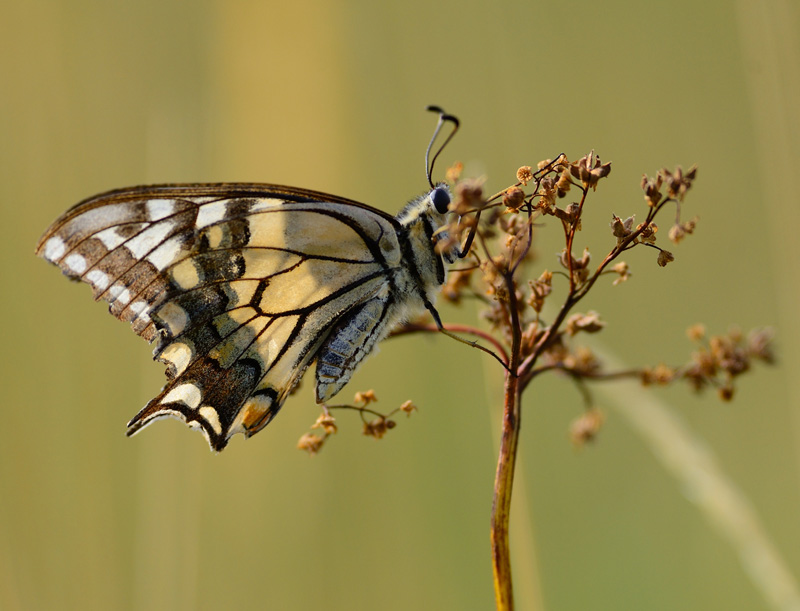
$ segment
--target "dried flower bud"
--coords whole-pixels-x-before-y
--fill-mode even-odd
[[[775,362],[775,358],[772,349],[772,344],[773,333],[771,329],[755,329],[748,334],[747,347],[749,353],[752,357],[757,358],[767,363],[771,364]]]
[[[576,335],[579,332],[595,333],[601,330],[605,327],[605,323],[601,321],[598,312],[591,311],[586,314],[574,314],[567,319],[565,327],[567,333],[572,336]]]
[[[593,408],[588,410],[581,416],[573,421],[570,427],[570,437],[572,442],[577,446],[581,446],[586,443],[594,440],[605,419],[604,414],[598,409]]]
[[[460,178],[463,171],[463,163],[459,162],[456,162],[446,170],[445,180],[451,184],[455,184]]]
[[[533,321],[525,329],[522,334],[521,349],[523,354],[527,356],[533,351],[540,336],[540,331],[538,322]]]
[[[649,207],[655,207],[661,200],[663,196],[660,191],[663,181],[663,179],[660,174],[654,180],[644,175],[641,182],[641,187],[645,193],[645,199]]]
[[[552,273],[545,269],[537,280],[528,282],[531,289],[531,294],[526,302],[537,312],[541,312],[545,300],[552,290]]]
[[[657,262],[659,266],[664,267],[670,262],[674,261],[674,257],[671,252],[664,250],[660,250],[658,257]]]
[[[686,193],[692,185],[694,179],[696,178],[697,170],[697,166],[692,166],[688,172],[684,173],[681,166],[677,166],[675,170],[671,172],[665,168],[658,173],[663,179],[667,186],[669,197],[682,201]]]
[[[317,454],[320,450],[325,441],[324,438],[318,436],[310,433],[306,433],[299,439],[297,446],[298,449],[306,451],[312,456]]]
[[[327,435],[333,434],[337,432],[337,427],[335,423],[335,419],[329,414],[323,412],[317,419],[311,428],[313,429],[322,428]]]
[[[406,400],[403,404],[402,403],[399,409],[406,413],[410,417],[411,413],[418,410],[417,406],[410,400]]]
[[[718,388],[718,395],[721,400],[725,401],[729,401],[733,399],[734,394],[734,390],[732,386],[726,384]]]
[[[687,329],[687,335],[690,340],[697,342],[701,341],[705,338],[706,332],[705,326],[700,323],[693,325]]]
[[[645,367],[641,372],[640,377],[643,385],[647,386],[652,384],[665,385],[671,382],[674,378],[675,374],[675,370],[662,363],[653,368]]]
[[[525,202],[525,194],[523,190],[517,187],[510,187],[503,193],[503,204],[510,210],[518,210]]]
[[[561,172],[557,181],[555,185],[558,193],[558,197],[564,197],[571,187],[571,176],[570,172],[569,167],[564,167]]]
[[[571,164],[570,169],[572,176],[581,181],[585,188],[591,187],[596,190],[597,181],[609,175],[611,170],[611,163],[602,164],[599,157],[592,151],[590,154]]]
[[[631,274],[629,270],[629,265],[625,262],[619,262],[612,267],[611,271],[619,274],[619,277],[614,280],[612,284],[615,286],[623,282],[627,281]]]
[[[668,236],[671,241],[676,244],[680,242],[685,236],[685,231],[681,224],[676,224],[671,227],[669,231]]]
[[[473,211],[480,210],[483,206],[483,180],[475,179],[465,179],[456,184],[455,191],[455,196],[454,200],[450,205],[450,210],[454,212],[459,216],[463,216]]]
[[[389,429],[394,428],[395,423],[382,417],[380,417],[368,422],[364,422],[362,433],[367,436],[370,436],[376,439],[381,439]]]
[[[364,408],[371,403],[379,401],[378,400],[373,389],[365,391],[361,392],[356,392],[354,396],[354,403],[358,404],[362,403]]]
[[[638,225],[636,229],[640,232],[639,236],[639,240],[644,243],[654,244],[656,241],[656,234],[658,230],[657,224],[653,222],[643,223]]]
[[[599,370],[600,365],[594,352],[588,347],[582,346],[564,356],[562,360],[565,367],[576,373],[583,375],[590,375]]]

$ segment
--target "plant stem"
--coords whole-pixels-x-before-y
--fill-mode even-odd
[[[505,281],[508,292],[507,310],[510,318],[511,343],[510,366],[505,378],[502,435],[495,482],[491,526],[491,546],[497,611],[512,611],[514,607],[510,557],[509,532],[510,510],[514,475],[520,426],[520,389],[518,373],[520,361],[522,329],[518,309],[516,287],[512,271],[505,274]]]
[[[513,481],[520,427],[520,415],[519,378],[507,373],[505,382],[502,436],[495,481],[491,526],[491,543],[496,605],[498,611],[512,611],[514,607],[510,561],[509,524]]]

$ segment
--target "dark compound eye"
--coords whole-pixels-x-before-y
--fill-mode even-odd
[[[450,201],[450,196],[446,189],[442,188],[437,188],[432,191],[430,196],[434,206],[440,214],[444,214],[447,212]]]

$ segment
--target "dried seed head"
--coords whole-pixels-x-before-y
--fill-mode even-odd
[[[552,273],[545,269],[538,279],[533,281],[528,282],[531,291],[531,295],[526,301],[537,313],[541,312],[545,300],[552,290]]]
[[[653,222],[643,223],[638,225],[636,229],[642,231],[639,235],[639,240],[644,243],[654,244],[656,241],[656,234],[658,230],[657,224]]]
[[[596,408],[593,408],[588,410],[571,424],[570,429],[570,440],[577,446],[582,446],[586,443],[594,440],[602,425],[605,419],[604,414]]]
[[[601,321],[598,312],[591,311],[585,314],[574,314],[567,319],[565,327],[566,331],[569,335],[573,336],[580,332],[594,333],[600,331],[605,327],[605,323]]]
[[[330,435],[337,432],[337,427],[335,423],[335,419],[331,415],[327,413],[322,413],[317,419],[311,428],[313,429],[322,428],[326,434]]]
[[[479,210],[483,207],[483,180],[479,179],[466,179],[457,183],[455,190],[455,196],[454,200],[450,205],[450,210],[460,216]]]
[[[659,171],[659,175],[663,180],[667,187],[668,197],[683,201],[686,193],[691,187],[696,176],[697,172],[697,166],[692,166],[688,172],[684,172],[681,166],[677,166],[673,172],[665,168]]]
[[[523,190],[517,187],[510,187],[503,193],[503,203],[508,210],[517,210],[525,203],[525,194]]]
[[[570,165],[570,171],[573,177],[581,181],[585,188],[592,187],[594,190],[599,180],[609,175],[611,170],[611,163],[602,164],[599,157],[593,152],[575,162]]]
[[[530,166],[522,166],[517,170],[516,175],[517,181],[525,185],[534,178],[534,173]]]
[[[775,362],[775,358],[773,353],[772,346],[773,333],[771,329],[755,329],[748,334],[747,345],[747,349],[750,355],[763,361],[771,364]]]
[[[395,423],[382,417],[380,417],[368,422],[364,422],[362,433],[367,436],[370,436],[376,439],[381,439],[389,429],[394,428]]]
[[[619,274],[619,277],[614,280],[612,284],[615,286],[623,282],[627,281],[631,274],[629,270],[629,265],[625,262],[620,262],[611,267],[611,271]]]
[[[671,252],[664,250],[660,250],[658,257],[657,262],[659,266],[664,267],[670,262],[674,261],[674,257]]]
[[[641,186],[645,194],[645,199],[649,207],[655,207],[661,200],[663,196],[660,190],[663,182],[662,176],[659,173],[655,179],[643,175]]]
[[[306,451],[312,456],[317,454],[323,446],[325,439],[316,435],[310,433],[306,433],[299,439],[297,446],[298,449]]]
[[[652,384],[661,385],[665,385],[671,382],[674,378],[675,374],[675,370],[667,366],[662,363],[653,368],[646,367],[641,370],[640,377],[643,385],[647,386]]]
[[[687,329],[687,335],[690,340],[697,342],[701,341],[705,338],[706,332],[705,326],[700,323],[693,325]]]
[[[411,413],[418,410],[417,406],[410,400],[406,400],[403,404],[402,403],[399,409],[406,413],[410,417]]]
[[[373,389],[368,390],[356,392],[354,396],[354,403],[359,404],[364,404],[361,406],[365,407],[370,404],[379,401]]]
[[[729,401],[733,399],[734,393],[734,388],[730,385],[726,384],[718,388],[718,395],[721,400],[725,401]]]
[[[572,353],[568,353],[563,359],[563,364],[574,373],[585,375],[590,375],[599,370],[600,366],[596,356],[592,350],[584,345],[575,349]]]

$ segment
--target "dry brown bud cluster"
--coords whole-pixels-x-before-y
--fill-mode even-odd
[[[639,374],[644,385],[664,385],[677,380],[685,380],[697,391],[701,391],[708,387],[716,388],[721,399],[728,400],[733,399],[735,379],[749,370],[755,360],[770,364],[774,363],[774,357],[771,346],[772,332],[768,329],[753,329],[746,338],[737,328],[731,329],[727,334],[706,338],[705,328],[698,324],[687,329],[687,336],[697,345],[697,349],[692,353],[690,362],[681,366],[671,367],[661,364],[653,368],[643,368]]]
[[[297,448],[306,451],[312,456],[317,454],[330,436],[338,432],[338,428],[330,410],[353,410],[360,414],[362,421],[362,434],[377,439],[383,438],[388,431],[395,428],[396,422],[389,417],[400,411],[409,416],[419,408],[409,399],[387,414],[383,414],[368,407],[369,405],[379,401],[373,389],[365,391],[360,391],[355,393],[352,405],[347,404],[330,406],[323,405],[323,412],[317,419],[311,429],[323,429],[323,434],[305,433],[298,442]]]
[[[573,342],[583,333],[600,333],[607,328],[597,311],[573,312],[595,284],[606,276],[614,287],[628,282],[632,275],[629,264],[620,257],[636,247],[656,249],[655,263],[662,267],[675,260],[673,253],[658,246],[656,217],[665,207],[671,207],[675,217],[666,237],[676,245],[695,231],[697,220],[681,221],[681,206],[697,175],[697,167],[659,170],[654,177],[643,176],[641,184],[646,205],[640,212],[640,223],[632,212],[626,216],[611,215],[607,251],[597,258],[579,244],[583,213],[589,196],[611,172],[611,163],[603,163],[594,151],[571,163],[564,155],[517,169],[514,183],[487,197],[482,179],[461,178],[463,167],[459,163],[447,172],[448,179],[455,181],[451,208],[455,220],[444,229],[438,243],[443,250],[472,243],[469,255],[457,269],[452,270],[442,292],[443,299],[458,306],[467,299],[483,303],[482,317],[489,329],[459,326],[458,331],[483,340],[492,347],[483,349],[503,364],[508,375],[518,378],[521,394],[535,377],[549,371],[560,372],[579,386],[587,411],[575,421],[569,434],[576,444],[595,438],[604,418],[593,406],[587,383],[636,376],[645,384],[666,384],[685,379],[697,390],[713,385],[724,400],[733,396],[733,380],[750,369],[753,360],[772,362],[769,331],[754,331],[746,339],[736,332],[707,339],[701,327],[693,327],[689,335],[699,345],[688,364],[678,367],[656,366],[617,372],[609,371],[590,349]],[[313,428],[322,428],[325,436],[305,435],[299,445],[313,455],[337,428],[327,410],[346,408],[360,412],[364,434],[380,440],[396,423],[385,415],[366,407],[376,400],[372,392],[357,394],[352,406],[328,406]],[[533,269],[535,233],[544,229],[550,218],[565,238],[556,269]],[[434,330],[431,325],[412,324],[409,331]],[[409,401],[399,408],[409,414],[416,408]]]

